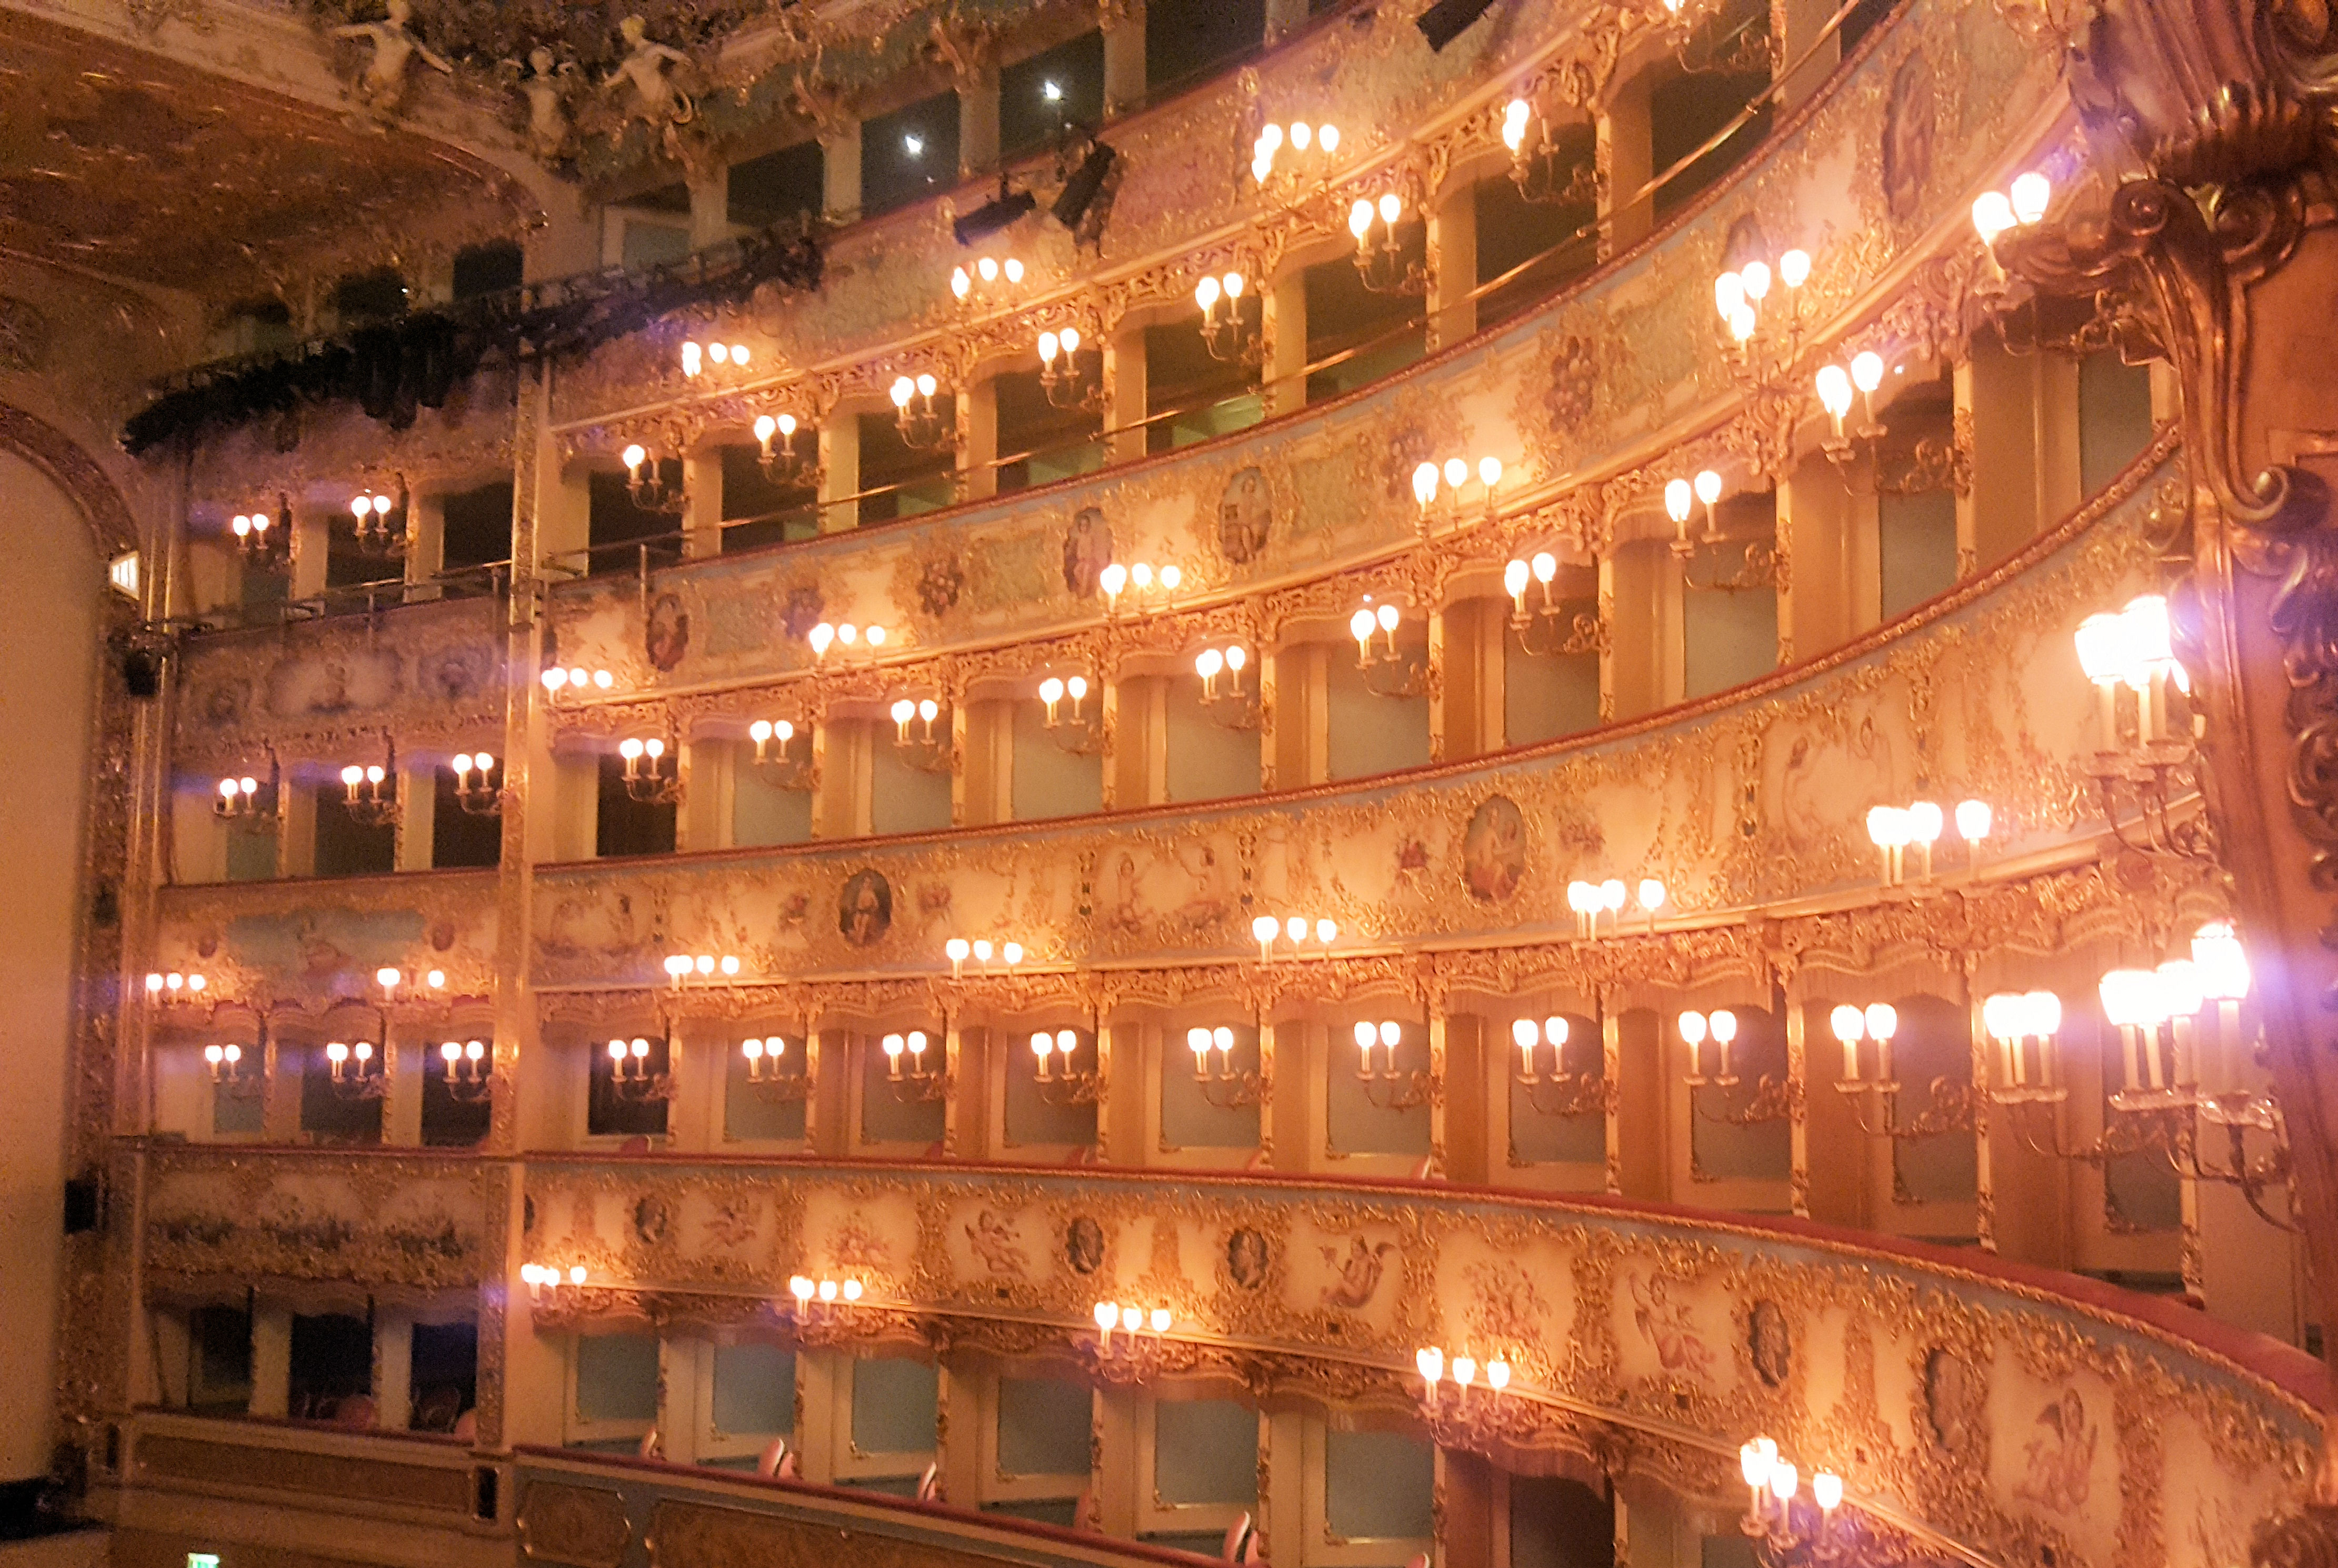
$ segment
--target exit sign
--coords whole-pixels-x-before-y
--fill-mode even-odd
[[[221,1561],[219,1554],[215,1553],[189,1552],[186,1555],[186,1568],[220,1568]]]

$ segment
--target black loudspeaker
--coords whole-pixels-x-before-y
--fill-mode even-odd
[[[161,695],[163,678],[163,660],[161,654],[148,648],[132,647],[122,654],[121,670],[125,688],[133,698],[150,700]]]
[[[972,246],[979,240],[1010,226],[1035,209],[1036,200],[1028,191],[1008,191],[1002,178],[1000,195],[955,220],[953,226],[954,236],[960,246]]]
[[[1095,143],[1079,166],[1066,181],[1050,211],[1055,220],[1067,229],[1076,229],[1095,199],[1117,155],[1115,149],[1099,142]]]
[[[1440,51],[1488,9],[1492,0],[1440,0],[1418,18],[1417,24],[1433,51]]]
[[[83,1234],[99,1229],[103,1222],[103,1188],[95,1178],[79,1178],[65,1182],[64,1202],[64,1227],[66,1234]]]

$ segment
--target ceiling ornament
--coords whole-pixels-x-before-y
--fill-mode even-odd
[[[333,113],[14,10],[0,14],[0,245],[46,264],[184,290],[215,300],[276,292],[301,279],[488,239],[513,236],[541,218],[533,199],[500,171],[451,146],[394,132],[353,129]]]
[[[47,360],[51,338],[50,325],[45,316],[33,305],[20,299],[0,296],[0,372],[33,373],[41,369]]]

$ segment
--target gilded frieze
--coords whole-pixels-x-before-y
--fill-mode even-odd
[[[683,1222],[673,1243],[563,1308],[564,1325],[635,1321],[653,1299],[670,1332],[753,1322],[765,1333],[829,1344],[921,1344],[1059,1363],[1068,1351],[1099,1378],[1113,1369],[1086,1352],[1095,1299],[1171,1307],[1176,1327],[1166,1343],[1141,1351],[1155,1375],[1226,1381],[1275,1404],[1415,1406],[1412,1350],[1424,1343],[1512,1365],[1508,1414],[1487,1416],[1488,1396],[1430,1414],[1442,1442],[1498,1455],[1573,1453],[1583,1463],[1662,1475],[1726,1502],[1727,1458],[1754,1431],[1846,1475],[1853,1494],[1983,1560],[2106,1567],[2140,1560],[2214,1568],[2243,1523],[2298,1495],[2318,1442],[2317,1416],[2270,1383],[2148,1322],[2039,1295],[1937,1254],[1877,1253],[1743,1225],[1695,1225],[1564,1203],[1208,1180],[1182,1184],[1171,1202],[1143,1180],[1074,1174],[794,1167],[783,1173],[617,1166],[555,1158],[529,1167],[541,1223],[526,1247],[535,1260],[605,1259],[609,1223],[661,1202],[681,1216],[713,1181],[732,1194],[734,1218]],[[862,1279],[865,1304],[799,1325],[784,1302],[763,1310],[720,1283],[742,1250],[785,1271]],[[810,1222],[792,1235],[756,1189],[800,1201]]]
[[[1916,622],[1747,697],[1694,709],[1665,723],[1405,781],[1074,826],[749,852],[666,864],[551,867],[538,872],[533,972],[551,988],[655,985],[665,954],[720,946],[765,980],[938,972],[942,941],[968,932],[1022,941],[1037,965],[1226,963],[1249,951],[1250,916],[1300,908],[1332,917],[1360,945],[1557,942],[1570,931],[1562,894],[1570,879],[1655,875],[1691,925],[1726,927],[1739,912],[1785,897],[1871,886],[1876,874],[1865,810],[1927,791],[1989,799],[1997,816],[1988,856],[2040,852],[2088,860],[2097,821],[2081,802],[2088,692],[2066,656],[2069,632],[2089,610],[2132,596],[2155,571],[2145,534],[2151,475],[2141,470],[2059,537]],[[1811,934],[1794,941],[1965,944],[1995,930],[2048,946],[2061,939],[2058,883],[2031,896],[1989,882],[1861,916],[1862,936]],[[1360,968],[1296,965],[1264,976],[1299,990],[1371,991],[1376,982]],[[2088,906],[2171,893],[2149,874],[2078,895]],[[1710,961],[1743,964],[1744,940],[1715,930]],[[1385,983],[1401,995],[1420,983],[1400,966]]]

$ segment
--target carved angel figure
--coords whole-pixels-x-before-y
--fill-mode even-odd
[[[1396,1250],[1395,1243],[1384,1240],[1370,1245],[1361,1234],[1351,1238],[1351,1249],[1343,1260],[1336,1247],[1321,1247],[1326,1266],[1336,1270],[1337,1279],[1322,1288],[1321,1296],[1324,1306],[1350,1309],[1361,1308],[1370,1303],[1384,1273],[1387,1255]]]
[[[645,18],[633,14],[621,22],[621,33],[630,52],[602,83],[603,93],[612,93],[629,83],[633,92],[624,105],[618,131],[636,117],[657,130],[687,123],[695,119],[695,105],[670,76],[673,67],[689,67],[689,57],[683,52],[647,38]]]
[[[553,165],[574,152],[573,131],[568,107],[582,72],[574,61],[557,61],[552,49],[540,45],[531,50],[526,62],[528,74],[522,75],[519,62],[503,61],[504,73],[527,106],[526,130],[531,152],[541,162]]]
[[[330,35],[338,39],[364,39],[371,44],[371,58],[350,91],[359,106],[378,122],[395,119],[403,103],[409,64],[416,57],[443,74],[452,74],[453,65],[430,49],[407,29],[412,14],[408,0],[388,0],[384,22],[353,24],[334,28]]]

